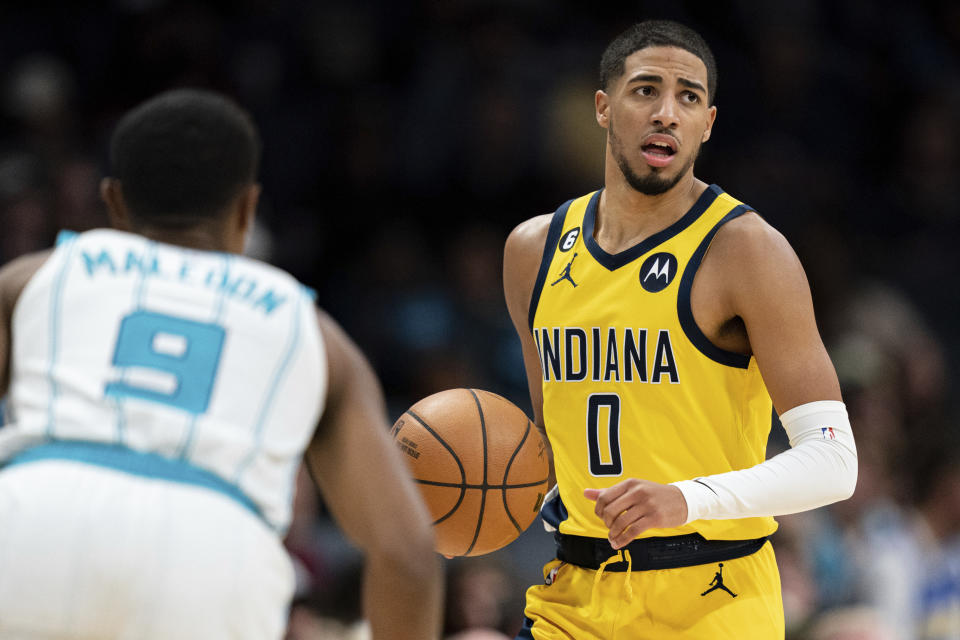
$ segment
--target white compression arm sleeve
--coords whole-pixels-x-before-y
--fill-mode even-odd
[[[857,455],[853,436],[844,403],[837,401],[818,401],[797,406],[781,415],[780,419],[789,437],[791,448],[751,468],[671,483],[682,491],[688,506],[688,522],[700,519],[726,519],[790,514],[819,507],[850,497],[854,491],[857,475]]]

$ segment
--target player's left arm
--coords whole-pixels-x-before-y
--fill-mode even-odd
[[[50,255],[50,249],[40,252],[24,255],[9,262],[0,269],[0,398],[4,397],[8,390],[10,371],[10,357],[12,342],[11,328],[13,311],[17,301],[26,284]]]
[[[783,515],[812,509],[851,497],[857,481],[857,456],[853,435],[834,368],[817,329],[810,289],[801,263],[786,239],[757,215],[752,212],[732,221],[719,233],[710,251],[715,252],[716,265],[724,276],[723,298],[729,306],[728,313],[743,320],[751,349],[792,448],[764,462],[747,469],[673,483],[683,492],[688,511],[685,523],[697,519],[719,519]]]
[[[424,640],[437,637],[442,617],[442,573],[434,548],[434,536],[430,517],[419,492],[390,436],[383,393],[372,367],[355,343],[329,315],[318,310],[317,315],[326,354],[329,384],[323,416],[304,457],[307,467],[337,523],[351,541],[364,552],[364,613],[370,623],[373,638]]]
[[[722,305],[725,317],[740,317],[746,329],[749,345],[792,445],[789,450],[751,468],[661,485],[635,478],[587,496],[597,500],[597,512],[611,529],[610,540],[618,548],[647,528],[678,526],[697,519],[721,519],[781,515],[816,508],[851,496],[858,476],[856,449],[834,369],[817,329],[809,286],[798,257],[784,238],[757,215],[750,213],[730,222],[718,233],[708,253],[711,273],[718,274],[715,303]]]
[[[728,317],[739,317],[745,325],[749,344],[775,408],[780,415],[803,404],[816,401],[842,401],[840,387],[836,373],[817,328],[810,288],[805,273],[797,255],[784,237],[756,214],[749,213],[732,221],[722,228],[710,250],[717,262],[716,269],[724,275],[723,297]]]

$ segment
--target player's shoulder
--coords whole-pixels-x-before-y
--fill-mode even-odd
[[[585,206],[598,195],[598,190],[585,194],[571,199],[560,205],[556,211],[532,217],[523,221],[514,228],[508,236],[505,251],[508,258],[512,254],[533,254],[539,259],[542,255],[548,239],[553,234],[558,239],[564,222],[568,217],[569,210],[576,202]]]
[[[0,269],[0,278],[13,278],[17,276],[23,277],[24,274],[29,274],[35,271],[44,264],[51,254],[54,249],[44,249],[44,250],[28,253],[15,258],[4,264]]]
[[[507,237],[506,248],[508,252],[512,250],[517,251],[542,250],[549,231],[550,225],[554,214],[544,214],[527,219],[516,226]]]
[[[518,276],[525,279],[525,275],[535,274],[539,267],[552,219],[554,214],[545,214],[525,220],[515,227],[508,236],[504,250],[504,271],[505,277]]]
[[[795,295],[806,287],[806,278],[800,261],[786,237],[755,211],[749,211],[723,224],[711,243],[702,268],[714,275],[710,280],[717,286],[716,294],[734,300],[737,306],[771,303],[785,295]]]
[[[526,315],[543,255],[553,214],[545,214],[528,219],[516,226],[508,236],[504,250],[503,269],[503,277],[504,291],[508,309],[515,322],[520,323]]]
[[[41,251],[25,254],[10,261],[0,268],[0,305],[7,312],[11,311],[27,284],[31,279],[49,259],[53,249],[46,249]]]
[[[786,259],[795,260],[795,253],[785,236],[753,209],[742,214],[722,225],[711,243],[709,252],[715,260],[719,259],[737,264],[740,269],[751,265],[760,266]]]
[[[0,289],[6,291],[12,288],[20,288],[46,263],[54,249],[46,249],[22,255],[9,261],[0,268]]]

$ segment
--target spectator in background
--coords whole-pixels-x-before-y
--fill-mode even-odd
[[[906,640],[906,637],[898,636],[886,626],[876,611],[867,607],[850,607],[829,612],[817,621],[807,636],[805,640]]]
[[[871,282],[853,293],[827,323],[835,334],[830,347],[853,420],[864,427],[859,449],[860,475],[853,498],[816,513],[783,519],[778,536],[789,541],[796,572],[783,572],[783,594],[804,594],[787,625],[795,630],[817,623],[817,613],[824,612],[830,619],[859,620],[864,616],[835,616],[832,612],[863,606],[896,639],[958,637],[957,572],[956,545],[960,517],[954,492],[960,488],[955,456],[958,437],[950,430],[945,392],[948,382],[943,347],[915,306],[893,287]]]

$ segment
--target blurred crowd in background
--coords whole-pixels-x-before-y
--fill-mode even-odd
[[[718,120],[695,173],[750,204],[786,235],[801,257],[811,282],[820,328],[840,376],[859,451],[861,477],[853,499],[815,512],[783,517],[774,541],[781,570],[789,640],[895,640],[960,638],[960,377],[960,256],[960,3],[950,0],[928,2],[840,0],[588,3],[569,0],[242,0],[205,4],[159,0],[117,0],[101,3],[37,3],[0,9],[0,263],[51,244],[58,228],[82,230],[107,224],[97,193],[111,128],[124,111],[160,90],[180,86],[210,87],[232,96],[252,113],[263,135],[262,204],[250,253],[285,268],[319,292],[319,301],[354,335],[383,379],[392,419],[421,397],[455,386],[483,388],[502,394],[530,412],[519,347],[500,290],[503,241],[516,224],[602,185],[604,135],[592,113],[599,57],[608,41],[640,18],[673,18],[697,28],[712,46],[719,64]],[[291,616],[290,639],[359,637],[359,555],[337,533],[305,478],[288,544],[298,564],[298,599]],[[523,591],[553,554],[551,538],[535,525],[515,543],[491,556],[449,562],[446,633],[461,638],[513,637],[522,622]],[[771,435],[770,455],[788,446],[778,426]]]

